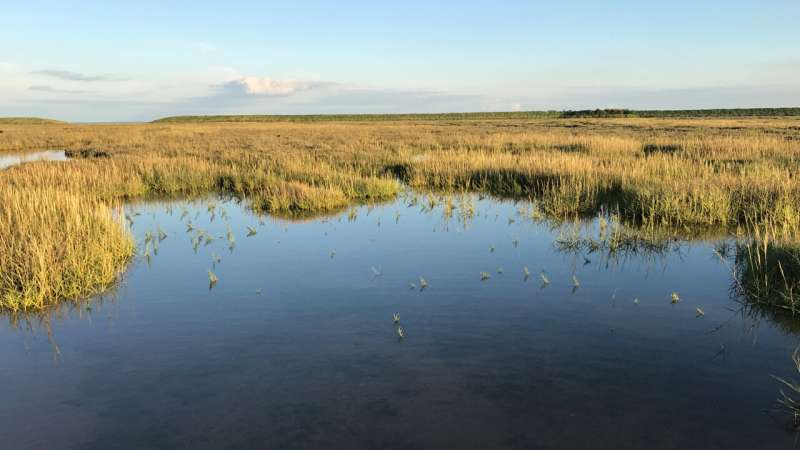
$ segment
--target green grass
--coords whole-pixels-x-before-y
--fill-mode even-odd
[[[52,119],[33,117],[0,117],[0,124],[28,125],[43,124],[53,124],[66,123],[64,122]]]

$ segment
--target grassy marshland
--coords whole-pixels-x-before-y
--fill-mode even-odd
[[[55,300],[80,300],[88,295],[102,291],[112,284],[134,251],[133,238],[123,220],[105,203],[89,197],[62,192],[57,189],[22,189],[3,185],[0,190],[0,255],[0,308],[14,311],[43,309]]]
[[[195,123],[185,119],[150,124],[80,125],[57,123],[1,123],[0,151],[69,149],[76,158],[66,164],[38,162],[0,171],[2,229],[7,230],[0,242],[3,308],[29,309],[96,291],[121,270],[132,248],[123,222],[114,218],[106,205],[133,198],[198,196],[217,193],[245,198],[255,210],[288,215],[341,209],[354,202],[382,200],[396,196],[404,183],[418,190],[469,191],[536,200],[532,216],[558,217],[595,216],[602,211],[614,211],[621,222],[654,228],[738,230],[766,224],[775,236],[795,236],[800,228],[800,183],[796,176],[800,151],[800,117],[704,118],[700,119],[558,117],[521,115],[409,117],[404,120],[344,120]],[[102,260],[106,267],[64,271],[59,268],[73,258],[77,261]],[[42,263],[41,255],[21,247],[22,236],[39,252],[60,262],[53,265]],[[49,205],[47,218],[33,214],[33,203]],[[81,226],[62,227],[65,216]],[[115,236],[116,245],[102,241]],[[65,254],[63,242],[73,242]],[[59,196],[44,195],[58,189]]]

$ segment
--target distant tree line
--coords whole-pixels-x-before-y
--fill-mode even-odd
[[[788,107],[786,108],[746,108],[724,109],[707,109],[685,110],[649,110],[635,111],[634,115],[641,117],[735,117],[758,116],[800,116],[800,107]]]

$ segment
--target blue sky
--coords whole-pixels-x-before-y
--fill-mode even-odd
[[[341,113],[491,111],[592,108],[600,107],[669,108],[800,106],[800,3],[796,1],[621,1],[393,2],[141,1],[133,2],[65,1],[35,1],[3,3],[0,27],[0,115],[35,115],[82,121],[146,120],[172,114],[265,113]]]

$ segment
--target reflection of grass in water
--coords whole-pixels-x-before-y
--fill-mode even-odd
[[[623,224],[619,216],[614,214],[607,216],[600,216],[597,221],[598,231],[596,237],[584,230],[585,223],[578,220],[572,222],[571,226],[562,226],[560,231],[554,243],[557,249],[567,252],[584,252],[588,253],[601,252],[608,257],[643,253],[648,254],[664,254],[679,247],[681,240],[675,232],[668,227],[642,226],[634,226]]]
[[[731,271],[734,277],[734,290],[740,300],[746,304],[779,309],[793,316],[799,312],[797,294],[800,289],[800,241],[792,230],[789,234],[777,227],[755,225],[747,236],[740,238],[735,246],[735,255],[731,255],[731,247],[723,245],[717,248],[716,253],[723,262],[733,261]]]
[[[736,274],[744,299],[749,302],[785,309],[793,314],[798,313],[797,294],[800,289],[800,246],[793,243],[788,243],[761,241],[754,241],[749,243],[739,245],[736,257]]]
[[[721,230],[635,224],[625,224],[619,215],[611,214],[598,217],[595,229],[585,222],[577,220],[571,224],[567,223],[557,224],[561,231],[553,244],[559,251],[573,253],[600,253],[607,259],[628,257],[634,255],[649,257],[662,257],[671,252],[678,251],[688,243],[703,239],[718,239],[714,252],[731,271],[734,297],[744,305],[783,311],[794,317],[800,310],[797,294],[800,290],[800,242],[793,230],[751,223],[735,239],[725,238],[727,230]],[[681,297],[674,291],[671,296],[671,303],[678,303]],[[703,310],[697,310],[698,316],[704,316]]]
[[[57,337],[53,330],[53,322],[64,320],[69,316],[84,320],[91,321],[94,315],[101,312],[109,306],[113,308],[116,301],[116,293],[113,289],[99,296],[95,296],[68,302],[61,302],[50,304],[41,309],[19,311],[7,310],[2,310],[2,318],[7,320],[11,329],[28,333],[33,336],[42,331],[46,333],[48,343],[51,349],[55,361],[62,357]],[[106,319],[111,319],[114,314],[105,314]]]
[[[790,415],[791,419],[791,424],[795,431],[800,430],[800,384],[796,381],[774,376],[772,377],[779,382],[782,386],[779,392],[778,405],[783,411]],[[800,346],[793,351],[792,358],[796,369],[800,374]]]

